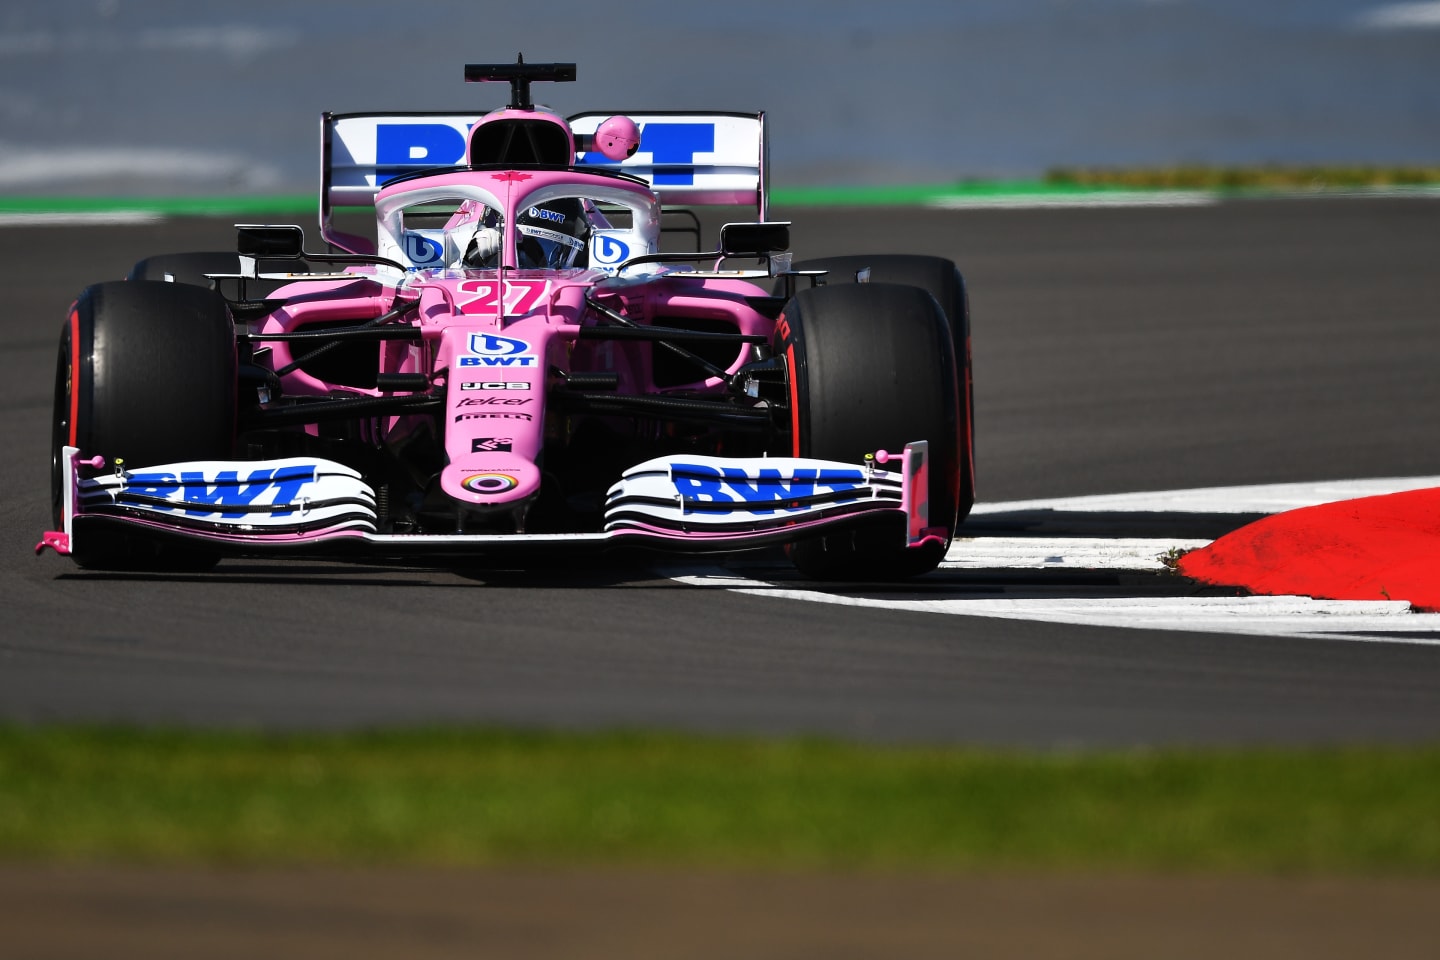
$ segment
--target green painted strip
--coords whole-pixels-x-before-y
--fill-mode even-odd
[[[797,187],[772,190],[771,203],[790,206],[906,206],[921,205],[952,197],[1014,198],[1097,195],[1134,189],[1113,186],[1089,187],[1033,181],[986,181],[945,185]],[[147,197],[0,197],[0,213],[146,212],[170,216],[222,216],[257,213],[317,214],[318,201],[310,195],[259,196],[151,198]]]
[[[1440,184],[1329,185],[1321,187],[1285,186],[1227,186],[1199,188],[1113,183],[1092,185],[1028,180],[1004,180],[921,185],[792,187],[772,189],[769,200],[776,206],[921,206],[966,199],[1008,201],[1103,198],[1108,195],[1165,194],[1190,194],[1197,198],[1317,197],[1366,195],[1381,196],[1435,196],[1440,193]],[[249,216],[253,215],[318,216],[318,200],[308,193],[264,196],[188,197],[0,197],[0,214],[18,214],[142,212],[167,216]]]
[[[1016,181],[978,181],[944,185],[928,185],[849,187],[838,186],[786,188],[772,189],[770,197],[772,203],[780,205],[809,206],[898,206],[921,205],[948,198],[1015,198],[1098,195],[1117,191],[1117,187],[1091,187],[1020,180]]]
[[[158,198],[152,197],[97,197],[75,196],[53,197],[0,197],[0,213],[92,213],[141,212],[172,216],[221,216],[264,213],[279,214],[318,214],[318,203],[315,197],[308,195],[274,195],[267,196],[187,197]]]

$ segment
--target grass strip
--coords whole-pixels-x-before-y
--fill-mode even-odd
[[[171,216],[226,216],[260,214],[305,214],[318,216],[318,199],[312,195],[272,195],[266,196],[175,197],[99,197],[77,196],[45,197],[0,197],[0,214],[145,212]]]
[[[1183,189],[1227,191],[1267,191],[1345,189],[1440,185],[1440,166],[1413,165],[1407,166],[1339,165],[1288,166],[1280,165],[1233,167],[1197,165],[1179,165],[1170,167],[1144,168],[1057,168],[1048,172],[1045,179],[1047,185],[1066,188]]]
[[[1440,166],[1417,165],[1401,166],[1358,165],[1224,167],[1220,166],[1182,165],[1150,168],[1054,168],[1039,180],[963,180],[947,184],[772,187],[769,200],[778,206],[915,206],[956,198],[982,198],[1075,197],[1117,190],[1190,190],[1262,195],[1440,186]],[[0,197],[0,214],[142,212],[173,216],[305,215],[317,213],[317,199],[312,193],[262,196],[160,197],[20,196]]]
[[[401,864],[630,863],[753,867],[981,868],[1044,867],[1418,873],[1440,873],[1440,748],[1014,753],[951,748],[879,747],[810,740],[765,741],[654,734],[552,734],[484,730],[288,735],[0,726],[0,858],[11,860],[110,861],[178,863],[310,863]]]

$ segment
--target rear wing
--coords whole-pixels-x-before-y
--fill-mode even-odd
[[[764,113],[653,112],[627,115],[641,128],[641,145],[636,155],[621,162],[610,161],[596,151],[577,154],[577,164],[619,171],[646,179],[663,204],[756,206],[759,220],[766,220],[768,153],[764,132]],[[320,225],[325,241],[352,251],[361,239],[333,231],[330,218],[334,207],[367,207],[387,181],[413,173],[451,168],[464,163],[468,131],[484,114],[435,112],[322,114]],[[584,142],[611,113],[577,113],[567,119],[578,141]]]
[[[438,112],[322,114],[320,224],[322,237],[332,245],[354,252],[368,252],[369,240],[334,231],[330,217],[334,207],[363,207],[372,205],[380,188],[391,179],[431,169],[439,170],[463,164],[469,128],[483,116],[477,113],[442,113]]]
[[[653,112],[627,114],[641,129],[641,141],[637,154],[623,161],[610,161],[597,151],[579,154],[580,164],[619,171],[645,179],[663,203],[690,205],[754,205],[760,221],[766,220],[768,156],[764,127],[764,113]],[[572,131],[584,142],[611,113],[589,112],[567,117]]]

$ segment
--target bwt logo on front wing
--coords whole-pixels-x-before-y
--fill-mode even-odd
[[[760,468],[752,477],[744,469],[696,464],[672,464],[671,481],[681,498],[684,512],[726,513],[737,510],[757,514],[775,513],[775,508],[757,507],[753,504],[776,504],[826,493],[837,494],[857,493],[857,496],[841,496],[827,502],[842,503],[858,499],[858,493],[865,485],[865,474],[860,470],[823,470],[798,467],[789,478],[777,469]],[[799,510],[804,506],[780,506],[781,510]]]
[[[153,498],[174,502],[174,506],[159,504],[147,504],[151,509],[162,510],[183,509],[186,515],[197,517],[218,514],[225,517],[241,517],[266,491],[275,490],[270,502],[278,507],[270,512],[276,516],[292,515],[296,508],[292,505],[306,484],[316,479],[314,466],[253,470],[241,481],[237,471],[221,471],[209,478],[203,472],[159,473],[134,473],[127,476],[123,491],[123,496]]]

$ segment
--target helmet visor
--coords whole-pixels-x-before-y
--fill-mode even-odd
[[[520,236],[517,249],[520,268],[545,269],[558,269],[572,267],[586,247],[583,241],[568,234],[541,226],[523,224],[518,226]]]

